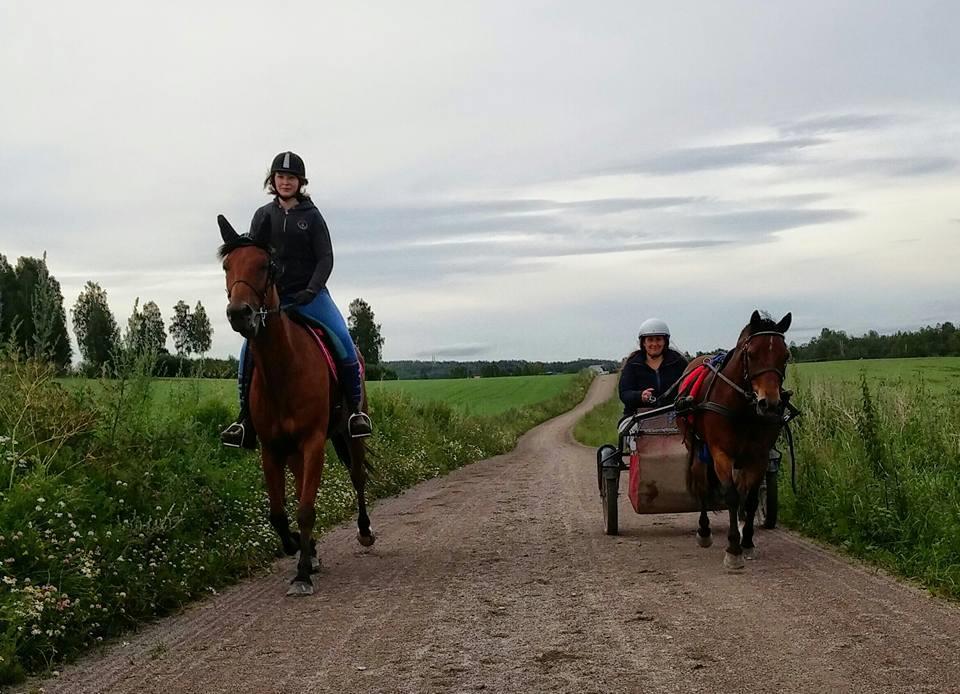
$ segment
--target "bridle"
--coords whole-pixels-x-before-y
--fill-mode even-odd
[[[245,285],[250,288],[260,301],[260,306],[254,310],[254,324],[259,323],[259,328],[265,328],[267,317],[271,314],[278,314],[282,311],[279,304],[274,308],[265,308],[267,301],[267,295],[272,287],[275,285],[275,280],[278,273],[278,267],[272,257],[269,258],[267,281],[262,291],[258,289],[245,279],[236,279],[225,292],[229,301],[234,287],[239,284]]]
[[[751,387],[753,380],[763,374],[770,372],[777,374],[779,378],[779,386],[781,390],[786,377],[785,368],[782,370],[776,367],[766,367],[751,373],[749,353],[747,347],[750,341],[756,337],[765,336],[778,337],[786,342],[785,334],[778,331],[769,330],[765,331],[759,331],[750,335],[738,344],[731,359],[737,358],[735,353],[742,350],[743,372],[743,386],[738,384],[722,373],[722,366],[716,366],[707,361],[702,364],[713,373],[703,401],[698,408],[729,416],[733,414],[728,408],[710,401],[709,397],[717,378],[723,381],[746,400],[748,405],[754,405],[758,400],[756,394]]]

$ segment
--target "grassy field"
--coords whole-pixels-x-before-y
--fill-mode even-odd
[[[568,389],[577,377],[575,373],[546,376],[525,376],[472,379],[448,379],[369,382],[366,386],[372,398],[379,393],[403,393],[419,402],[442,402],[467,415],[486,416],[497,415],[512,409],[547,401]],[[214,398],[232,408],[237,403],[237,384],[233,379],[164,379],[154,379],[151,396],[159,406],[188,397]],[[63,383],[74,391],[85,384],[95,388],[103,387],[99,382],[82,379],[64,379]]]
[[[547,376],[523,376],[469,379],[420,380],[388,381],[369,383],[368,388],[371,393],[382,392],[402,392],[420,401],[439,401],[450,405],[467,414],[482,416],[498,414],[513,408],[531,405],[554,397],[568,388],[575,378],[575,373]]]
[[[781,480],[781,520],[783,524],[825,541],[901,575],[919,581],[933,592],[960,600],[960,358],[919,358],[797,364],[790,367],[787,386],[796,391],[794,401],[804,414],[794,424],[797,451],[798,489],[795,495],[786,479]],[[622,409],[617,396],[594,409],[579,424],[574,435],[584,444],[616,443],[615,425]]]

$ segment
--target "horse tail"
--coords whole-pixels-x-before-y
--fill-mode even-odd
[[[350,444],[346,434],[340,433],[336,433],[329,438],[333,444],[339,460],[349,472],[352,468],[352,456],[350,450]],[[371,458],[376,458],[376,454],[370,447],[366,447],[363,459],[363,465],[368,473],[374,473],[375,467],[371,461]]]

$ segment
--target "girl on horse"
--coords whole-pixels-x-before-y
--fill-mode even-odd
[[[687,360],[678,352],[669,348],[670,332],[666,322],[655,318],[650,318],[642,323],[639,333],[640,349],[631,354],[626,360],[622,370],[619,385],[619,396],[624,405],[624,415],[632,415],[640,408],[654,406],[658,398],[666,392],[682,375],[687,365]]]
[[[249,236],[256,241],[273,249],[273,258],[280,270],[276,283],[282,306],[298,313],[310,323],[322,326],[333,347],[339,362],[338,374],[352,411],[348,423],[349,436],[356,438],[370,436],[372,429],[370,418],[362,411],[363,397],[362,370],[354,343],[342,315],[332,299],[326,285],[333,267],[333,251],[328,228],[320,212],[304,189],[308,182],[302,157],[288,151],[276,154],[263,187],[275,198],[256,211],[251,224]],[[226,446],[252,448],[256,447],[256,437],[249,414],[249,390],[252,368],[247,341],[243,342],[239,362],[240,413],[237,420],[221,433],[221,440]]]

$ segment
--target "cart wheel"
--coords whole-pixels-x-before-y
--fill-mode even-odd
[[[603,506],[603,517],[605,534],[610,535],[618,535],[618,484],[619,480],[615,478],[603,478],[603,490],[601,495]]]
[[[776,527],[778,518],[778,473],[774,471],[767,471],[765,479],[765,483],[761,491],[760,504],[758,510],[762,516],[760,526],[767,529],[773,529]]]

